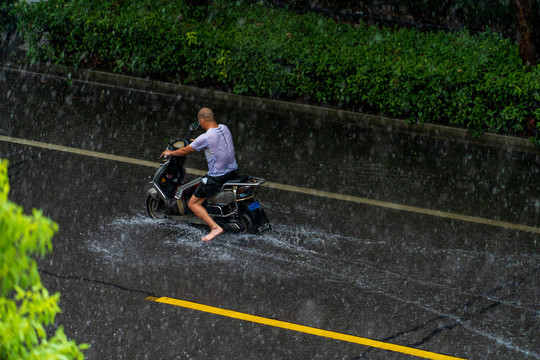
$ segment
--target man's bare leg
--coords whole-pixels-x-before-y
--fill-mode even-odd
[[[210,216],[206,210],[202,205],[206,198],[199,198],[192,196],[188,204],[189,208],[193,211],[194,214],[200,218],[209,226],[211,230],[209,234],[202,238],[203,241],[209,241],[211,240],[223,232],[223,230]]]

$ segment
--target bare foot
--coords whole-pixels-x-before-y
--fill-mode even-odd
[[[202,241],[209,241],[211,240],[222,233],[223,231],[223,229],[222,228],[218,226],[217,228],[211,230],[209,234],[202,238]]]

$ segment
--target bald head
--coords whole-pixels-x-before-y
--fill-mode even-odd
[[[201,108],[199,112],[198,113],[198,119],[203,121],[206,122],[215,122],[213,113],[211,109],[207,108]]]
[[[218,125],[215,120],[214,117],[212,110],[208,108],[201,108],[198,113],[198,120],[200,124],[200,125],[204,130],[208,130],[210,128],[214,128],[218,127]]]

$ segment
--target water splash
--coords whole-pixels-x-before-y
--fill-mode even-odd
[[[316,227],[273,224],[273,230],[259,235],[247,235],[226,233],[208,244],[199,239],[207,232],[207,228],[165,220],[153,220],[140,215],[113,219],[85,237],[85,246],[104,262],[112,264],[120,263],[124,266],[170,268],[171,263],[196,268],[197,263],[223,268],[231,268],[263,278],[269,275],[290,279],[299,279],[307,275],[316,276],[321,284],[339,284],[350,293],[378,294],[399,306],[414,306],[436,317],[447,319],[473,333],[526,356],[539,358],[538,354],[517,344],[511,337],[496,331],[490,319],[484,319],[482,315],[486,304],[495,303],[507,309],[537,317],[540,313],[535,304],[524,303],[518,298],[509,298],[506,291],[497,290],[500,284],[492,285],[493,291],[481,290],[488,278],[478,279],[479,283],[469,288],[460,288],[456,286],[461,280],[459,272],[453,273],[438,269],[430,269],[431,273],[426,273],[426,268],[415,269],[406,261],[400,265],[396,259],[429,259],[431,267],[449,266],[459,263],[471,263],[470,268],[485,266],[503,266],[508,268],[508,273],[513,274],[516,267],[530,268],[540,262],[540,256],[530,258],[530,254],[505,254],[483,253],[477,249],[461,249],[426,247],[411,247],[406,243],[397,243],[391,240],[363,238],[330,233]],[[475,299],[476,305],[459,305],[459,299]],[[507,287],[517,286],[511,293],[519,293],[521,289],[510,280]],[[407,292],[407,287],[422,288],[420,297],[417,291]],[[469,316],[476,311],[482,320]],[[387,254],[387,261],[381,261],[380,254]],[[483,257],[486,263],[474,263]],[[460,270],[467,270],[464,264]],[[458,310],[448,312],[453,307]]]

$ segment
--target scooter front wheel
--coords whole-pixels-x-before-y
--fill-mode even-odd
[[[165,205],[164,201],[160,198],[159,197],[155,198],[150,194],[148,194],[146,201],[146,207],[148,215],[152,218],[157,219],[163,219],[165,216]]]

